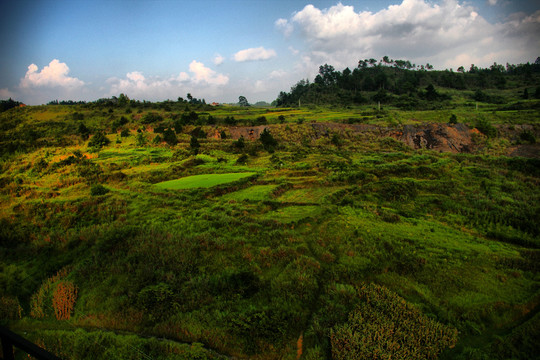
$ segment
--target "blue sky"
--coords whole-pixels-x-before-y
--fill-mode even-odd
[[[184,97],[188,92],[209,102],[235,102],[241,94],[251,102],[275,100],[280,90],[288,91],[301,78],[313,79],[320,64],[329,63],[340,69],[356,66],[359,59],[387,56],[396,59],[407,59],[418,64],[430,63],[440,69],[471,65],[488,66],[494,63],[521,63],[535,60],[540,53],[540,2],[528,0],[439,0],[352,1],[242,0],[158,1],[80,0],[60,1],[50,0],[34,1],[21,0],[3,3],[0,15],[0,38],[4,46],[0,58],[0,99],[11,97],[29,104],[40,104],[56,99],[91,100],[125,93],[131,98],[156,101]]]

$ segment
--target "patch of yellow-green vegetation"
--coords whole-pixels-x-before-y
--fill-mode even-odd
[[[253,201],[258,201],[269,200],[272,193],[277,187],[279,185],[271,184],[266,185],[255,185],[235,192],[224,195],[221,199],[227,200],[242,201],[246,200]]]
[[[215,174],[209,174],[195,175],[173,180],[162,182],[155,184],[158,188],[172,190],[176,190],[196,188],[206,188],[229,183],[248,177],[255,175],[255,172],[250,172],[248,173],[237,173]]]
[[[129,167],[129,168],[123,170],[121,171],[127,175],[134,175],[152,171],[162,170],[166,169],[170,167],[170,163],[160,163],[162,164],[154,163],[146,163],[148,164],[143,164]]]
[[[278,201],[290,203],[320,203],[324,201],[324,198],[332,194],[341,189],[341,187],[335,187],[331,188],[325,187],[312,187],[310,188],[306,188],[292,189],[287,191],[283,194],[277,198]]]
[[[289,206],[281,208],[266,213],[261,217],[266,220],[273,220],[282,223],[293,223],[304,219],[310,217],[316,216],[320,214],[321,210],[319,206],[307,205],[309,206]]]

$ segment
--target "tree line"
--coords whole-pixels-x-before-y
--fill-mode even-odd
[[[331,104],[351,105],[374,102],[387,103],[393,103],[399,107],[420,107],[427,102],[450,100],[447,96],[438,94],[434,87],[440,87],[461,90],[481,91],[487,89],[504,89],[530,85],[538,85],[534,81],[534,74],[540,73],[540,57],[533,63],[514,65],[509,64],[505,66],[495,63],[487,68],[481,68],[473,64],[466,70],[462,65],[455,72],[453,69],[441,71],[433,70],[433,66],[429,64],[418,66],[406,60],[393,60],[386,56],[379,61],[372,59],[359,60],[357,67],[353,70],[346,68],[342,71],[337,71],[332,65],[324,64],[319,67],[319,72],[311,83],[308,79],[302,79],[293,86],[289,92],[281,91],[274,103],[278,106],[293,106],[305,104],[314,104],[318,105]],[[535,96],[540,96],[540,88],[536,89]]]

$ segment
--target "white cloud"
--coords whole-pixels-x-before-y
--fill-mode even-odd
[[[300,51],[296,49],[292,46],[289,46],[288,48],[290,52],[294,55],[298,55],[300,52]]]
[[[20,86],[22,88],[49,87],[55,87],[74,88],[84,86],[84,82],[76,78],[68,76],[69,68],[65,63],[61,63],[58,59],[54,59],[46,66],[42,70],[38,72],[38,66],[34,64],[29,65],[25,77],[21,79]]]
[[[108,96],[124,93],[132,98],[152,101],[168,99],[175,99],[179,96],[184,96],[188,91],[197,97],[216,96],[221,90],[222,86],[227,84],[229,80],[228,76],[217,73],[200,62],[193,60],[188,67],[191,75],[185,72],[181,72],[177,75],[170,76],[168,79],[162,79],[158,77],[146,77],[141,72],[135,71],[126,74],[126,77],[122,79],[116,78],[109,79],[110,88]]]
[[[255,81],[253,85],[250,87],[254,93],[260,94],[263,93],[271,93],[274,98],[280,91],[288,89],[295,81],[300,80],[296,78],[298,74],[279,69],[272,71],[262,78]]]
[[[276,52],[272,49],[266,49],[263,47],[256,48],[251,48],[239,51],[234,55],[234,60],[238,62],[250,61],[267,60],[271,58],[276,56]]]
[[[204,82],[210,85],[224,85],[228,83],[229,79],[226,75],[218,74],[213,70],[207,67],[205,67],[203,63],[194,60],[190,63],[189,68],[194,75],[193,81],[197,83]]]
[[[356,64],[359,59],[370,58],[380,58],[385,55],[395,59],[406,59],[419,64],[429,62],[437,67],[454,67],[471,65],[455,63],[459,59],[477,60],[479,66],[487,66],[495,62],[503,63],[507,62],[516,63],[534,60],[540,47],[540,38],[536,36],[540,31],[540,12],[527,16],[519,15],[500,23],[492,24],[487,21],[468,3],[455,0],[443,0],[437,3],[426,0],[403,0],[401,4],[393,5],[377,12],[355,11],[354,6],[346,6],[340,3],[327,9],[319,9],[312,5],[308,5],[296,13],[286,22],[279,18],[279,24],[294,24],[295,29],[305,41],[308,51],[301,55],[304,63],[333,64],[337,69]]]
[[[281,78],[287,75],[288,73],[286,71],[279,69],[280,70],[275,70],[273,71],[269,74],[269,78],[273,79],[276,78]]]
[[[494,6],[497,4],[497,0],[488,0],[489,5]]]
[[[276,28],[283,32],[284,35],[288,37],[294,30],[294,26],[286,19],[281,18],[277,20],[276,19],[275,24]]]
[[[213,61],[216,66],[220,65],[224,62],[225,58],[219,54],[217,54],[214,58],[214,60]]]

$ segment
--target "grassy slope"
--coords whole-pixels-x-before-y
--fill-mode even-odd
[[[346,120],[352,117],[383,125],[447,120],[454,112],[460,121],[473,123],[479,115],[497,123],[538,123],[538,112],[525,109],[511,115],[485,107],[475,113],[465,106],[451,110],[416,112],[389,111],[378,113],[367,107],[355,109],[296,109],[273,111],[262,109],[218,109],[213,116],[253,119],[264,114],[270,122],[283,113],[291,129],[274,134],[281,144],[273,155],[266,152],[256,143],[248,143],[248,162],[241,166],[231,140],[201,140],[201,156],[189,154],[189,125],[179,137],[180,143],[173,148],[163,144],[136,146],[136,122],[125,125],[133,132],[127,139],[109,133],[111,144],[98,152],[87,151],[86,142],[74,135],[56,139],[52,132],[57,128],[77,128],[77,121],[68,120],[73,107],[39,107],[14,110],[2,116],[3,125],[18,121],[14,128],[4,127],[4,135],[23,134],[29,127],[50,132],[48,144],[2,158],[1,222],[3,313],[13,316],[13,296],[23,306],[22,319],[9,325],[19,330],[42,329],[32,335],[52,349],[70,353],[69,346],[50,343],[65,330],[84,329],[114,330],[138,335],[134,338],[78,332],[71,343],[92,344],[96,335],[107,339],[102,354],[113,349],[150,351],[155,359],[165,354],[203,351],[197,344],[177,351],[161,344],[144,344],[139,335],[164,337],[187,344],[198,343],[227,355],[295,358],[301,333],[305,357],[324,358],[330,350],[329,329],[345,322],[357,301],[354,289],[367,281],[383,285],[419,308],[425,314],[460,331],[458,346],[444,355],[450,358],[497,356],[498,333],[515,348],[514,357],[532,349],[525,329],[538,329],[536,313],[539,301],[538,252],[540,245],[538,227],[532,220],[539,210],[538,164],[530,159],[517,162],[498,155],[509,141],[499,138],[488,140],[482,155],[450,154],[416,151],[378,140],[367,143],[348,138],[338,148],[325,138],[308,140],[300,144],[284,141],[296,131],[302,131],[297,122]],[[50,289],[43,300],[45,318],[31,318],[30,297],[39,291],[41,284],[61,269],[68,269],[64,279],[78,286],[78,297],[71,320],[55,321]],[[232,182],[204,184],[211,187],[162,192],[156,185],[201,176],[222,180],[227,174],[254,175]],[[107,111],[76,109],[84,114],[85,124],[102,127],[124,114],[123,109]],[[90,196],[91,185],[97,181],[111,191],[102,196]],[[65,162],[78,149],[88,161]],[[155,134],[142,132],[150,143]]]

